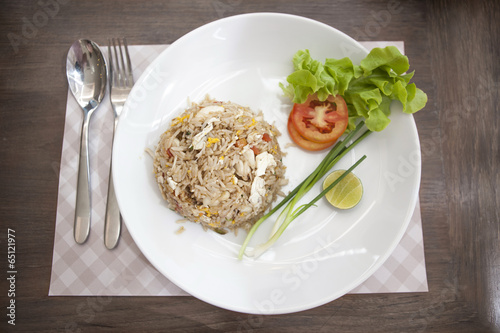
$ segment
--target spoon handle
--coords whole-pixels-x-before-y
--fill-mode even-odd
[[[89,151],[89,123],[90,117],[89,113],[85,112],[82,128],[78,174],[76,201],[74,227],[74,236],[75,240],[78,244],[82,244],[87,240],[90,231],[91,213],[90,180]]]
[[[107,200],[106,209],[105,222],[104,237],[104,241],[106,248],[111,249],[115,248],[118,243],[120,237],[121,227],[121,217],[120,212],[115,193],[112,172],[111,163],[110,165],[110,169]]]

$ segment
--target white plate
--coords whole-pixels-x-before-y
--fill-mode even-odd
[[[182,234],[174,234],[180,225],[174,222],[181,217],[167,208],[158,190],[152,171],[152,160],[144,151],[146,147],[153,148],[173,117],[183,110],[188,100],[200,101],[208,92],[213,98],[232,101],[264,112],[266,120],[274,122],[281,131],[280,143],[288,155],[284,158],[291,189],[313,170],[326,153],[309,153],[294,147],[284,148],[290,141],[285,124],[292,105],[283,95],[278,85],[293,70],[291,58],[298,49],[309,49],[313,57],[320,60],[349,56],[357,63],[368,53],[362,46],[338,30],[313,20],[284,14],[261,13],[235,16],[213,22],[192,31],[175,42],[156,59],[137,82],[127,102],[116,133],[113,157],[113,173],[119,206],[128,230],[147,259],[166,277],[193,296],[217,306],[234,311],[257,314],[281,314],[309,309],[329,302],[345,294],[368,278],[390,255],[406,230],[416,202],[420,179],[420,152],[418,136],[413,117],[393,108],[392,122],[386,130],[371,135],[340,162],[334,169],[347,168],[365,153],[368,157],[355,171],[363,183],[365,192],[361,203],[352,210],[337,212],[324,199],[292,223],[273,248],[256,260],[247,258],[238,262],[237,253],[245,235],[220,235],[213,232],[204,232],[200,226],[192,223],[184,224],[186,229]],[[255,235],[252,246],[265,240],[273,222],[271,218]],[[310,192],[309,199],[319,193],[320,183]]]

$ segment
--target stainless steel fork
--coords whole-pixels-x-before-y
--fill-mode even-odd
[[[131,63],[128,50],[128,46],[125,37],[122,41],[113,38],[112,41],[108,40],[108,53],[110,73],[109,87],[110,89],[110,98],[114,114],[114,123],[113,136],[121,113],[126,100],[132,88],[134,83]],[[104,235],[104,242],[106,247],[111,250],[117,246],[120,237],[121,227],[121,217],[115,194],[112,173],[110,169],[106,209]]]

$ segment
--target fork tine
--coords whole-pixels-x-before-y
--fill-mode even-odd
[[[113,55],[111,47],[111,42],[108,38],[108,50],[109,68],[110,71],[111,87],[114,83],[114,77],[115,73],[114,72]]]
[[[124,83],[123,84],[125,87],[127,85],[126,81],[127,81],[126,71],[124,62],[124,58],[122,49],[122,45],[119,38],[117,39],[119,54],[120,52],[120,72],[121,78],[122,78],[120,83]]]
[[[120,72],[117,56],[116,47],[116,43],[114,38],[112,38],[111,43],[112,46],[111,49],[110,59],[112,59],[112,71],[113,73],[112,77],[113,81],[113,86],[119,86],[120,84],[120,75],[119,70]]]
[[[110,41],[108,38],[108,50],[110,62],[110,69],[111,83],[112,87],[117,88],[132,88],[134,82],[131,62],[126,39],[124,37],[121,42],[120,38],[112,38]]]
[[[126,39],[127,38],[123,38],[123,42],[126,56],[127,67],[128,75],[127,75],[129,82],[128,82],[130,86],[132,86],[134,82],[133,81],[133,74],[130,57],[129,55],[128,46]]]

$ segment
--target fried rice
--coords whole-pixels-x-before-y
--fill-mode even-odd
[[[247,230],[262,216],[281,192],[281,187],[287,183],[284,176],[286,168],[282,161],[282,153],[277,139],[280,133],[275,127],[265,121],[261,112],[255,113],[250,109],[231,102],[216,101],[208,97],[200,103],[192,103],[188,108],[172,121],[171,126],[161,136],[154,154],[154,172],[160,192],[170,208],[189,220],[220,233],[225,233],[229,230],[236,231],[240,228]]]

